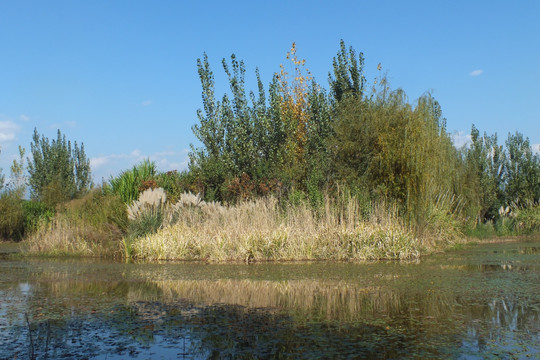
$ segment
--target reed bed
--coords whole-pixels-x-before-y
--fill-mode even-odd
[[[422,243],[388,210],[384,216],[375,216],[367,220],[361,218],[357,202],[351,198],[345,206],[337,207],[328,198],[323,210],[317,212],[307,205],[289,206],[284,209],[280,207],[276,199],[269,197],[241,203],[235,206],[222,206],[218,204],[201,202],[196,206],[176,207],[176,223],[159,229],[156,233],[140,237],[125,243],[126,253],[135,258],[151,260],[203,260],[213,262],[239,261],[336,260],[407,259],[418,257],[424,249]]]
[[[49,223],[37,229],[38,230],[26,238],[23,244],[25,253],[55,256],[62,256],[66,255],[71,256],[106,257],[117,256],[121,256],[121,248],[115,239],[119,236],[113,227],[108,231],[97,228],[83,221],[74,222],[73,220],[62,216],[57,216]]]

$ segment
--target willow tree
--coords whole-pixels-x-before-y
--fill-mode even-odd
[[[398,202],[411,222],[417,224],[422,224],[427,211],[436,198],[447,192],[453,192],[452,174],[455,170],[457,154],[446,131],[445,123],[440,106],[432,96],[426,95],[420,98],[414,106],[409,103],[403,90],[391,91],[384,81],[381,87],[374,97],[368,98],[351,97],[340,102],[337,107],[334,126],[335,134],[331,143],[339,176],[349,183],[354,183],[363,188],[375,198],[391,199]]]

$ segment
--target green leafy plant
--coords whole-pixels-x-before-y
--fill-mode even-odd
[[[146,159],[133,167],[132,169],[124,171],[117,177],[111,178],[109,190],[120,197],[127,205],[134,201],[137,200],[141,191],[141,187],[145,181],[150,181],[155,179],[157,175],[157,171],[155,162]]]

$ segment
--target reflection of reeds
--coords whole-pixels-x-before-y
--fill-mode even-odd
[[[201,259],[211,261],[293,260],[327,259],[338,260],[384,259],[405,259],[418,257],[423,246],[412,233],[399,223],[398,218],[388,215],[383,218],[377,217],[371,221],[361,220],[356,202],[352,200],[342,209],[338,209],[328,201],[325,211],[317,213],[307,206],[292,207],[283,212],[275,199],[267,198],[228,207],[218,206],[204,206],[183,208],[175,225],[162,229],[155,234],[142,237],[132,243],[133,256],[141,258],[150,259]]]
[[[174,301],[178,299],[186,298],[196,302],[209,305],[219,303],[245,306],[251,308],[263,308],[284,309],[298,313],[305,317],[315,317],[320,319],[350,321],[369,318],[382,314],[390,316],[403,312],[402,293],[375,286],[363,287],[340,281],[301,280],[277,281],[228,280],[201,280],[161,281],[151,282],[162,289],[164,301]]]

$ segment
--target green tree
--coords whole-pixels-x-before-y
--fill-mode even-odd
[[[363,73],[364,63],[364,58],[363,53],[359,54],[358,59],[356,59],[356,52],[351,46],[347,52],[345,43],[342,39],[340,42],[340,50],[337,55],[333,60],[333,75],[329,72],[329,81],[331,96],[336,104],[349,97],[357,97],[362,98],[366,80]]]
[[[506,142],[507,154],[506,185],[505,190],[507,202],[512,202],[521,205],[540,200],[540,156],[534,154],[528,138],[524,138],[522,134],[517,131],[515,135],[509,134]]]
[[[497,136],[496,134],[490,136],[485,133],[481,137],[479,131],[473,124],[471,131],[471,144],[469,148],[466,152],[466,162],[468,182],[471,189],[469,199],[471,206],[476,207],[477,211],[477,220],[481,222],[486,220],[493,219],[497,216],[499,207],[504,204],[504,177],[506,165],[506,155],[502,146],[498,145]]]
[[[10,180],[5,189],[0,194],[0,219],[0,239],[19,240],[23,237],[25,231],[24,220],[24,202],[23,198],[25,194],[26,186],[24,179],[24,156],[25,150],[19,146],[19,160],[14,160],[11,169]]]
[[[89,160],[86,156],[84,149],[84,143],[79,147],[75,141],[74,147],[58,129],[56,140],[51,141],[42,134],[41,138],[36,128],[34,130],[33,140],[31,144],[31,150],[32,158],[28,158],[29,185],[32,197],[50,205],[54,205],[81,196],[87,192],[92,186]]]
[[[3,189],[4,185],[5,178],[3,174],[2,175],[2,170],[0,167],[0,192]],[[0,154],[1,152],[1,147],[0,149]]]
[[[18,149],[19,151],[19,159],[14,159],[12,164],[10,168],[11,172],[11,176],[10,185],[11,189],[12,189],[18,193],[20,198],[23,198],[26,192],[27,186],[25,172],[24,159],[26,151],[21,145]]]
[[[458,156],[446,131],[446,126],[439,103],[429,94],[421,97],[414,106],[409,103],[403,90],[391,91],[385,81],[381,81],[381,89],[371,98],[350,97],[343,99],[336,105],[336,118],[334,122],[334,135],[329,144],[334,153],[334,162],[338,179],[359,188],[363,188],[373,198],[381,198],[396,201],[401,205],[407,219],[413,224],[422,226],[427,211],[441,194],[455,194],[451,175],[456,171]]]
[[[283,64],[273,78],[267,95],[258,70],[256,69],[257,93],[245,89],[245,65],[232,54],[230,61],[222,60],[223,70],[228,78],[230,92],[223,95],[220,102],[215,99],[214,78],[206,54],[197,63],[202,89],[203,108],[198,111],[199,123],[191,129],[202,144],[199,148],[192,147],[190,168],[204,184],[207,199],[225,199],[231,186],[236,187],[234,193],[246,194],[245,189],[239,192],[237,188],[245,185],[253,191],[264,193],[269,184],[284,183],[306,191],[310,188],[315,194],[328,176],[329,153],[325,141],[331,131],[331,108],[325,92],[316,84],[308,70],[304,68],[305,60],[297,59],[295,43],[287,56],[294,71],[290,77]]]

